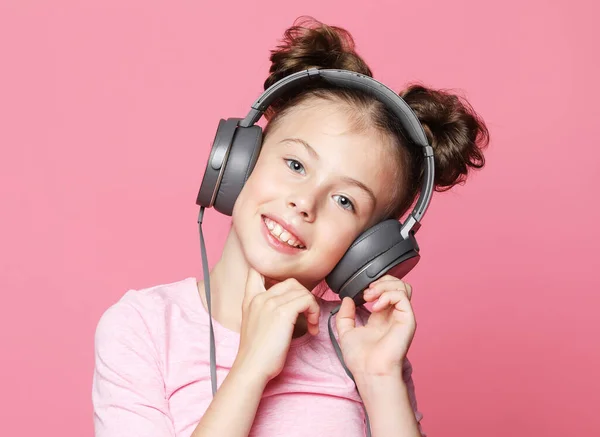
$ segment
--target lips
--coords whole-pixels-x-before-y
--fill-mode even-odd
[[[282,219],[263,215],[262,218],[271,236],[291,247],[302,249],[306,248],[306,245],[302,239],[295,230],[292,225],[288,224]]]

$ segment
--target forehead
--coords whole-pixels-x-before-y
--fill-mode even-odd
[[[308,143],[320,153],[337,153],[351,159],[357,157],[378,163],[380,159],[387,160],[392,151],[390,139],[374,128],[366,127],[369,124],[364,122],[367,116],[359,114],[357,109],[351,108],[347,103],[326,100],[319,98],[310,98],[290,109],[275,122],[275,126],[270,131],[267,140],[275,140],[280,141],[285,138],[300,138]]]

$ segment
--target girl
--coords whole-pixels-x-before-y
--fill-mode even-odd
[[[343,90],[317,84],[285,96],[269,107],[260,157],[233,207],[232,224],[220,259],[210,273],[211,307],[215,330],[218,391],[212,396],[209,362],[209,319],[204,283],[193,278],[141,290],[130,290],[101,316],[95,336],[96,363],[93,384],[94,421],[97,437],[238,436],[365,435],[367,412],[373,437],[423,435],[407,353],[417,325],[410,305],[411,285],[388,275],[370,284],[363,297],[372,307],[372,314],[354,304],[353,299],[345,298],[334,322],[344,361],[354,380],[345,373],[327,333],[327,315],[339,302],[325,300],[323,280],[362,231],[385,218],[400,218],[412,205],[422,184],[422,152],[407,144],[398,121],[377,100],[354,90]],[[470,168],[483,168],[484,160],[481,150],[488,144],[488,129],[468,104],[453,95],[414,84],[400,94],[418,116],[434,150],[436,190],[443,191],[464,180]],[[308,19],[288,29],[280,46],[272,52],[270,73],[264,89],[289,74],[312,67],[344,69],[372,76],[370,69],[354,49],[353,39],[345,30]]]

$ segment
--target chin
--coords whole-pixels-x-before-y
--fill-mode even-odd
[[[275,282],[281,282],[293,277],[310,290],[312,285],[314,285],[321,281],[321,278],[306,277],[305,271],[308,269],[303,268],[301,272],[297,265],[284,265],[277,255],[269,252],[263,248],[257,249],[255,245],[249,245],[249,247],[253,247],[254,249],[243,250],[246,259],[249,265],[265,277]]]
[[[268,244],[260,228],[264,226],[261,214],[250,216],[243,215],[241,210],[234,209],[232,224],[241,252],[249,265],[264,276],[276,282],[280,282],[293,277],[310,290],[320,283],[333,266],[328,271],[323,260],[314,260],[307,265],[307,261],[312,257],[310,253],[301,253],[291,256],[279,253]],[[310,251],[310,247],[304,250]]]
[[[248,252],[244,251],[246,259],[249,265],[264,276],[278,281],[282,281],[291,277],[295,277],[293,269],[287,269],[271,255],[271,256],[263,250],[254,250],[250,249]]]

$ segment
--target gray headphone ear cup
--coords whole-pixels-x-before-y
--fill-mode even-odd
[[[262,144],[262,130],[260,126],[253,125],[248,127],[237,127],[235,134],[233,138],[229,155],[225,164],[225,168],[214,204],[215,209],[225,215],[231,216],[235,202],[245,183],[253,170],[259,155]]]
[[[381,222],[365,231],[355,240],[335,267],[326,278],[326,282],[333,292],[340,295],[342,299],[347,296],[353,298],[359,305],[363,303],[362,292],[372,282],[388,273],[400,278],[410,271],[420,259],[419,248],[413,235],[409,235],[409,239],[404,239],[400,233],[402,225],[398,220],[390,219]]]
[[[329,274],[326,279],[329,286],[334,292],[338,293],[346,282],[367,263],[390,248],[401,239],[400,230],[401,226],[399,222],[395,220],[387,220],[379,223],[368,229],[358,236],[335,267]]]
[[[237,125],[240,119],[231,118],[226,120],[221,119],[218,125],[213,142],[197,198],[196,203],[201,206],[208,208],[213,206],[219,187],[225,167],[229,150],[235,134]],[[222,165],[217,168],[213,168],[213,160],[218,160],[223,159]]]

